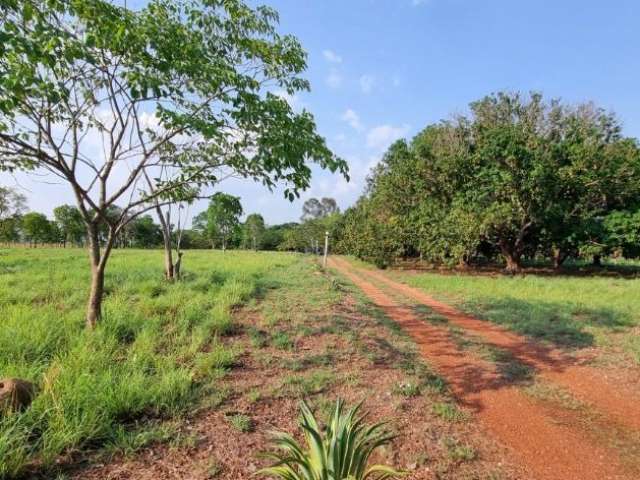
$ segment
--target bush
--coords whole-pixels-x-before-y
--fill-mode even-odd
[[[323,431],[307,404],[302,402],[300,407],[301,415],[299,424],[304,433],[306,446],[302,446],[288,433],[273,433],[273,445],[282,453],[271,453],[265,455],[275,461],[273,466],[259,470],[259,474],[287,480],[363,480],[367,478],[388,479],[401,477],[404,473],[383,465],[368,466],[371,454],[377,449],[391,442],[394,437],[383,429],[384,424],[380,423],[371,425],[365,423],[366,414],[360,415],[361,403],[345,412],[343,400],[338,399],[331,415],[331,420]]]

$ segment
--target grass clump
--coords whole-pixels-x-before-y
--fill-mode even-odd
[[[244,414],[234,414],[230,416],[229,415],[228,420],[231,426],[238,432],[245,433],[249,432],[253,430],[253,423],[252,419],[248,416]]]
[[[455,404],[446,402],[437,402],[432,405],[432,410],[434,414],[446,421],[454,423],[457,422],[464,422],[469,419],[469,415],[465,412],[459,408]]]

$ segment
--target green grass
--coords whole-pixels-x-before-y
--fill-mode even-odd
[[[253,423],[252,419],[248,416],[244,414],[234,414],[230,416],[229,415],[228,420],[231,426],[237,431],[242,433],[246,433],[252,431],[253,427]]]
[[[459,422],[464,422],[469,419],[469,415],[464,411],[459,408],[455,403],[451,402],[437,402],[432,405],[432,410],[434,414],[435,414],[444,420],[452,423]]]
[[[233,366],[238,354],[232,340],[223,337],[235,330],[232,314],[233,308],[273,287],[277,272],[300,261],[295,255],[242,252],[188,251],[183,260],[184,280],[170,285],[162,279],[162,253],[158,251],[115,250],[107,270],[103,320],[94,332],[85,332],[83,321],[89,271],[86,252],[74,249],[0,249],[0,371],[2,376],[23,378],[36,383],[39,392],[33,404],[25,412],[0,419],[0,477],[14,476],[36,465],[45,470],[52,468],[63,454],[107,446],[113,451],[128,452],[163,435],[162,429],[146,432],[140,429],[140,421],[170,418],[194,407],[194,402],[221,403],[227,394],[218,382],[225,370]]]
[[[617,343],[640,363],[640,343],[637,339],[637,329],[640,324],[640,279],[610,278],[605,277],[541,276],[531,275],[510,277],[504,276],[491,277],[460,274],[446,275],[427,273],[417,275],[395,272],[396,277],[462,309],[481,318],[489,320],[519,333],[549,342],[554,345],[571,349],[592,346],[606,346]],[[619,340],[613,341],[612,334]]]

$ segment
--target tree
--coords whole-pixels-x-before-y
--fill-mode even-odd
[[[633,218],[640,205],[640,148],[637,140],[623,137],[617,117],[590,104],[570,106],[556,100],[544,101],[540,94],[497,93],[472,103],[469,115],[428,126],[410,142],[402,140],[392,145],[369,177],[365,194],[343,219],[339,248],[385,265],[400,256],[416,256],[437,263],[466,265],[475,259],[493,260],[501,255],[509,272],[519,271],[523,258],[545,256],[559,266],[570,256],[593,256],[594,261],[613,251],[631,251],[628,244],[623,248],[625,232],[634,237]]]
[[[243,226],[243,243],[245,248],[252,248],[253,250],[257,250],[262,247],[262,243],[265,232],[265,225],[264,218],[259,214],[250,214],[247,218]]]
[[[148,248],[155,247],[161,244],[163,239],[160,226],[154,222],[153,218],[149,215],[144,215],[137,218],[131,222],[131,237],[133,246],[137,248]]]
[[[26,198],[24,195],[9,187],[4,187],[0,186],[0,221],[1,221],[10,217],[22,214],[26,209]]]
[[[194,227],[203,232],[211,243],[212,248],[219,244],[222,250],[226,250],[229,242],[239,225],[239,219],[243,212],[239,197],[234,196],[220,192],[212,196],[209,204],[207,210],[203,212],[194,218]]]
[[[303,213],[301,217],[302,221],[325,217],[334,213],[338,213],[339,209],[335,200],[336,199],[324,197],[320,200],[313,198],[306,200],[303,205]]]
[[[21,215],[26,209],[26,196],[9,187],[4,187],[0,186],[0,240],[7,242],[15,242],[19,241],[19,234],[21,219]]]
[[[92,329],[100,319],[106,265],[119,234],[139,214],[198,196],[202,190],[230,174],[259,181],[268,187],[284,183],[284,194],[291,200],[308,187],[311,174],[309,161],[347,176],[347,163],[330,153],[322,137],[317,134],[312,116],[306,111],[297,114],[275,89],[291,94],[310,87],[300,75],[306,68],[305,53],[296,39],[276,33],[277,13],[268,7],[250,8],[240,0],[153,0],[137,12],[100,0],[26,0],[1,3],[0,94],[0,168],[6,169],[44,169],[59,177],[70,186],[86,227],[91,271],[91,286],[86,315],[86,325]],[[172,264],[170,242],[165,242],[166,265]],[[114,217],[107,214],[118,203],[121,213]],[[103,243],[99,239],[102,226],[108,231]],[[170,236],[170,225],[162,224],[164,235]]]
[[[51,224],[45,215],[37,212],[29,212],[22,217],[22,231],[25,239],[35,246],[38,243],[44,243],[50,240],[52,232],[51,228]]]
[[[72,242],[77,245],[82,243],[86,233],[86,229],[83,220],[82,215],[78,209],[71,205],[63,205],[56,207],[53,211],[55,220],[60,230],[65,248],[67,242]]]
[[[263,237],[262,248],[266,250],[282,250],[281,246],[283,243],[285,235],[299,224],[293,222],[270,226],[266,227]]]

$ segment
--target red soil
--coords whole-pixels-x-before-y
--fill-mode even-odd
[[[392,289],[404,295],[412,298],[429,307],[436,312],[444,316],[452,323],[479,336],[488,343],[509,351],[518,360],[534,368],[542,379],[546,379],[571,391],[580,401],[592,405],[618,422],[633,429],[640,430],[640,395],[619,383],[608,380],[603,372],[585,365],[561,351],[536,343],[493,324],[467,315],[448,305],[437,300],[417,289],[392,280],[380,272],[365,270],[360,270],[361,275],[367,275],[386,284]]]
[[[550,415],[547,407],[537,403],[517,388],[506,383],[496,370],[495,366],[466,351],[459,350],[446,329],[428,324],[417,317],[409,307],[401,305],[361,276],[382,274],[357,269],[342,259],[333,258],[330,264],[354,283],[377,305],[413,337],[424,357],[446,378],[459,401],[473,410],[478,420],[500,441],[512,450],[515,458],[531,470],[534,478],[542,480],[574,479],[591,480],[638,478],[635,474],[628,471],[617,454],[589,438],[580,428],[579,420],[570,418],[570,414],[559,423],[556,415]],[[555,357],[555,353],[538,350],[539,346],[515,342],[516,338],[501,337],[491,325],[481,322],[483,329],[487,329],[496,340],[512,347],[520,345],[520,354],[543,365],[557,365],[558,375],[567,368],[562,357]],[[453,321],[478,328],[475,322],[449,307],[429,299],[430,306]],[[408,287],[399,283],[395,290],[409,293]],[[585,391],[588,385],[580,383]],[[555,372],[550,366],[546,371]],[[562,377],[570,384],[568,377]]]

